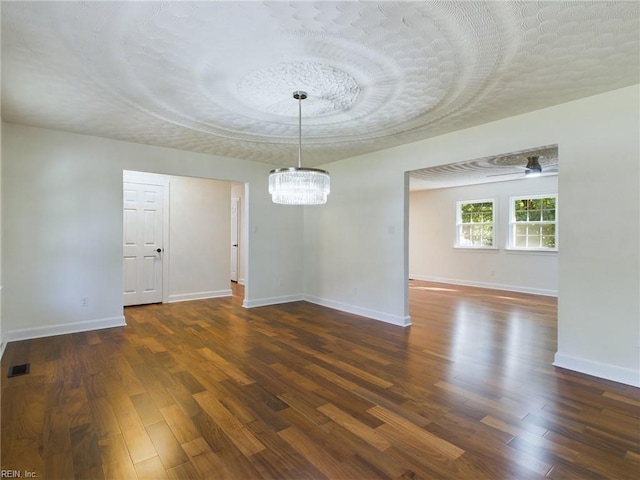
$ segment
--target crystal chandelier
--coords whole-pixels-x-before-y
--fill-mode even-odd
[[[269,175],[269,192],[272,196],[272,201],[277,204],[294,205],[311,205],[326,204],[327,196],[330,192],[330,180],[329,173],[320,169],[301,167],[301,101],[307,98],[307,93],[303,91],[295,91],[292,97],[298,100],[299,125],[299,138],[298,167],[273,169]]]

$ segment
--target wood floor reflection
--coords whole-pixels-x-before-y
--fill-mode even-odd
[[[556,301],[552,298],[414,281],[410,283],[411,328],[401,328],[302,302],[248,309],[241,307],[242,287],[234,285],[234,297],[126,309],[127,327],[10,343],[2,360],[2,469],[33,473],[40,479],[305,479],[532,479],[637,479],[640,471],[640,390],[550,366],[556,347]],[[30,374],[6,379],[10,365],[30,362]]]

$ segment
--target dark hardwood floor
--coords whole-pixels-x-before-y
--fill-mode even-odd
[[[414,281],[409,285],[413,327],[401,328],[302,302],[249,309],[241,307],[242,288],[235,287],[235,297],[126,308],[127,327],[10,343],[2,360],[2,468],[43,479],[286,479],[326,478],[345,479],[635,479],[640,478],[640,390],[550,366],[556,349],[556,300],[551,298]],[[9,366],[27,362],[32,366],[28,375],[6,378]]]

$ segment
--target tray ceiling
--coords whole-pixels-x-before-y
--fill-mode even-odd
[[[310,93],[302,108],[304,166],[313,166],[430,137],[640,82],[639,4],[635,2],[185,2],[2,2],[2,114],[4,121],[283,165],[296,164],[298,127],[297,106],[291,92],[300,89]]]

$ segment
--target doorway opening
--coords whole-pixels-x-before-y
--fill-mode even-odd
[[[559,159],[557,144],[446,165],[435,166],[407,172],[407,240],[406,244],[407,280],[433,282],[557,297],[558,267],[557,236],[552,249],[543,237],[543,232],[560,229],[556,223],[557,211]],[[530,198],[539,203],[545,198],[553,198],[553,211],[540,207],[537,220],[526,222],[530,236],[538,235],[538,247],[517,243],[517,236],[521,235],[520,212],[514,207],[521,198]],[[529,170],[533,156],[540,171]]]
[[[123,306],[173,302],[238,295],[244,299],[244,287],[247,281],[246,238],[244,224],[247,218],[244,211],[247,185],[243,183],[201,178],[123,171]],[[236,284],[243,288],[232,288]]]

